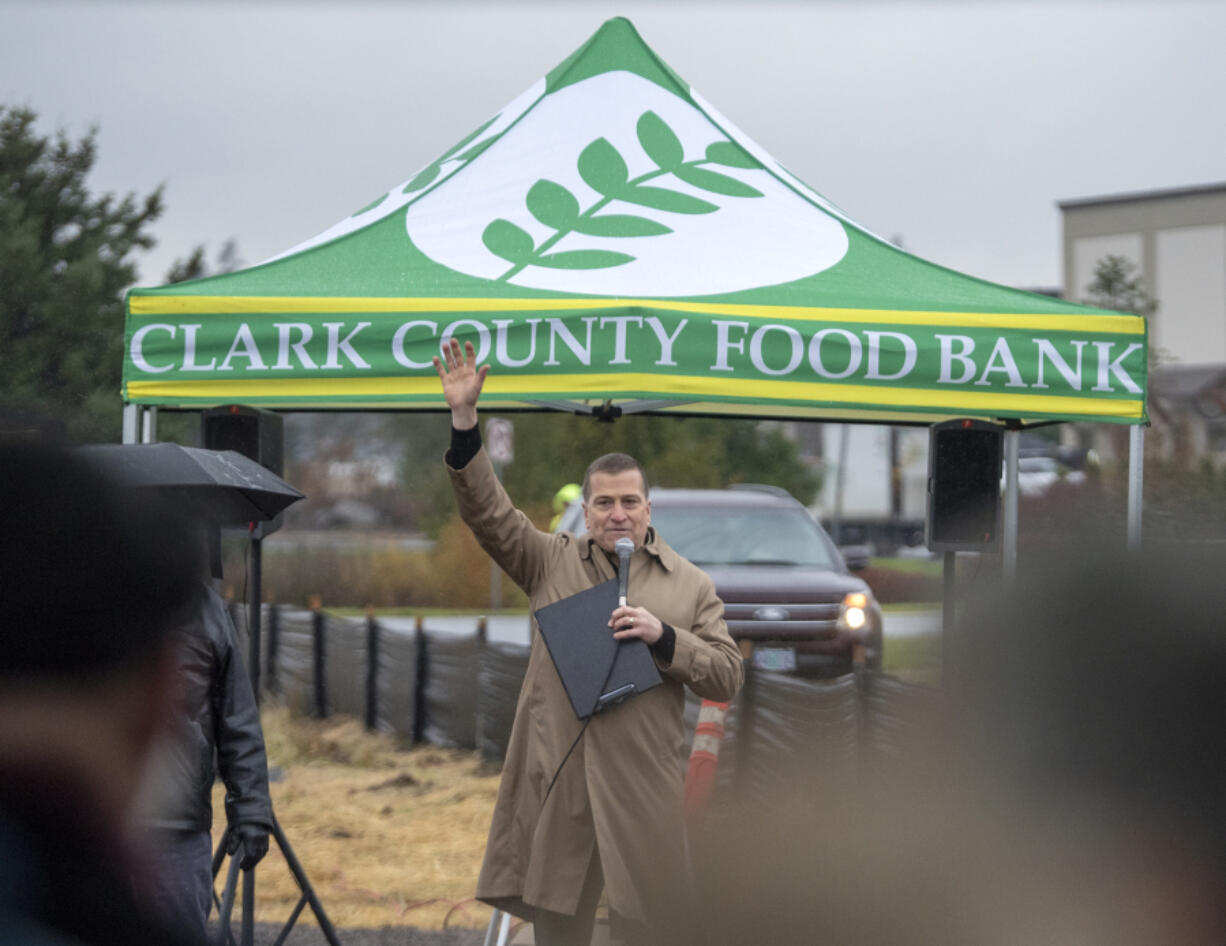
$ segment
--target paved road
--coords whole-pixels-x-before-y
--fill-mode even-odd
[[[939,609],[917,609],[913,610],[888,611],[885,615],[884,630],[887,639],[939,632],[941,627],[941,613]],[[529,640],[529,623],[526,615],[490,617],[488,625],[488,640],[526,645]],[[473,617],[441,617],[426,617],[425,626],[428,631],[461,634],[470,634],[474,632],[477,619]],[[404,630],[411,631],[412,619],[405,619]],[[389,625],[397,623],[393,619],[385,622]]]
[[[891,610],[884,614],[884,632],[886,639],[941,632],[942,616],[941,609]]]

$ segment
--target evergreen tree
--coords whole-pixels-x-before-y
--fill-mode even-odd
[[[1083,300],[1087,304],[1119,312],[1126,312],[1148,317],[1154,315],[1157,310],[1157,302],[1150,297],[1140,276],[1136,274],[1136,265],[1126,257],[1115,255],[1107,255],[1096,264],[1093,280],[1085,287],[1089,297]]]
[[[654,486],[673,487],[718,488],[737,482],[761,482],[786,488],[805,504],[813,501],[819,484],[816,474],[799,459],[795,446],[775,426],[747,420],[629,415],[608,424],[575,415],[535,414],[512,416],[515,427],[515,460],[505,470],[505,483],[517,502],[547,504],[558,488],[568,482],[580,482],[588,464],[599,455],[616,451],[631,454],[645,466]]]
[[[204,244],[198,244],[186,258],[177,260],[173,263],[164,280],[165,284],[173,284],[207,277],[211,275],[229,273],[241,268],[243,263],[238,253],[237,242],[234,238],[230,238],[222,246],[217,255],[215,264],[210,266],[206,257],[206,250]]]
[[[515,503],[547,520],[553,494],[566,483],[581,483],[586,467],[595,457],[612,452],[627,452],[643,464],[654,487],[719,488],[742,481],[782,486],[807,505],[815,499],[821,477],[800,459],[795,445],[776,425],[748,420],[628,415],[606,424],[590,417],[558,413],[508,414],[481,413],[482,426],[492,416],[504,416],[514,423],[514,460],[503,469],[503,480]],[[422,525],[434,533],[455,511],[441,460],[446,444],[447,421],[438,415],[414,417],[405,480],[410,492],[427,498]]]
[[[0,107],[0,404],[11,414],[27,413],[59,423],[70,438],[78,440],[116,440],[121,428],[122,405],[120,391],[124,321],[122,294],[137,278],[132,254],[155,245],[148,228],[162,212],[162,188],[144,197],[92,194],[86,182],[96,160],[96,128],[74,143],[63,130],[48,138],[35,130],[37,116],[31,109]]]
[[[1093,280],[1086,286],[1088,296],[1082,300],[1086,304],[1114,311],[1132,313],[1150,319],[1158,312],[1159,302],[1149,295],[1135,263],[1123,256],[1107,255],[1098,261],[1095,267]],[[1151,344],[1147,353],[1150,373],[1170,360],[1169,352]]]

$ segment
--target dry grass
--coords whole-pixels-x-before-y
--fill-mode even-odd
[[[359,721],[345,716],[323,721],[291,716],[285,708],[265,708],[262,714],[270,765],[282,768],[284,777],[270,786],[277,819],[331,921],[337,928],[409,925],[421,928],[485,927],[490,910],[472,899],[500,776],[472,752],[427,747],[402,749],[391,734],[368,734]],[[284,924],[301,895],[276,843],[256,872],[256,920]],[[215,842],[224,827],[221,787],[215,790]],[[298,922],[315,923],[309,906]]]
[[[278,532],[263,553],[262,600],[305,607],[315,595],[329,607],[485,608],[489,603],[491,561],[466,526],[455,517],[443,527],[432,549],[402,547],[396,535],[349,536],[355,541],[316,545],[304,542],[294,531]],[[224,594],[231,599],[247,600],[248,548],[233,542],[226,547]],[[508,577],[502,574],[502,599],[505,607],[527,607],[526,597]]]

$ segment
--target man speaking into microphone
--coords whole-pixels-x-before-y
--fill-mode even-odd
[[[532,922],[537,946],[588,946],[602,887],[607,894],[612,941],[630,944],[681,942],[691,933],[682,808],[684,686],[706,700],[730,701],[744,681],[742,659],[725,626],[723,606],[706,574],[672,550],[652,527],[647,476],[634,458],[613,452],[590,464],[581,487],[587,536],[539,531],[506,495],[481,444],[476,407],[489,365],[477,366],[472,344],[451,339],[434,360],[451,414],[451,445],[445,459],[461,515],[488,553],[527,594],[533,611],[618,577],[620,601],[608,618],[609,632],[617,640],[641,639],[649,648],[663,683],[579,720],[533,620],[531,655],[521,690],[477,890],[477,898]]]

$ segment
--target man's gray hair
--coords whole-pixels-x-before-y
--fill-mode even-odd
[[[622,453],[609,453],[601,456],[592,461],[584,475],[582,486],[582,495],[585,503],[589,501],[591,493],[590,482],[591,476],[596,473],[617,474],[632,470],[637,470],[641,476],[644,498],[649,498],[649,482],[645,471],[639,462],[629,455]]]

